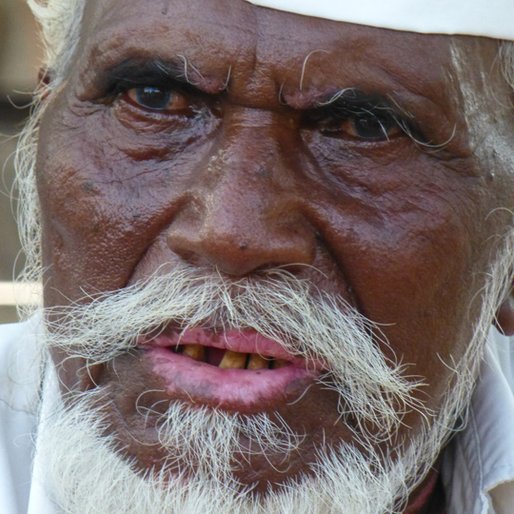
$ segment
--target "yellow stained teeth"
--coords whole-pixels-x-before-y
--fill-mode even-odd
[[[204,361],[205,359],[205,349],[204,347],[200,345],[196,345],[192,344],[193,345],[185,345],[184,344],[182,353],[197,361]]]
[[[246,362],[247,354],[243,353],[235,352],[227,350],[224,355],[219,365],[219,368],[226,369],[244,369]]]
[[[247,369],[252,370],[267,369],[270,361],[261,356],[257,354],[250,354],[250,357],[248,362]]]
[[[283,368],[284,367],[289,365],[290,364],[289,361],[285,360],[277,359],[273,362],[273,369]]]

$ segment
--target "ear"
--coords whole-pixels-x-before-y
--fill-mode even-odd
[[[512,287],[506,299],[502,303],[498,309],[495,320],[495,325],[502,334],[509,336],[514,336],[514,281]]]

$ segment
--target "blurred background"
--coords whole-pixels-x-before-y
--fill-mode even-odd
[[[16,137],[29,114],[30,92],[34,90],[36,84],[42,51],[38,39],[38,29],[24,0],[0,0],[0,169],[1,173],[0,188],[0,322],[16,321],[16,311],[13,304],[12,279],[18,273],[23,261],[19,254],[19,242],[13,213],[16,212],[15,194],[12,193],[13,173],[13,154],[16,144]]]

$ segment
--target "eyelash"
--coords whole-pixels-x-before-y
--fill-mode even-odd
[[[405,125],[395,112],[389,107],[367,101],[355,102],[339,101],[333,103],[307,113],[306,119],[308,125],[318,127],[325,136],[340,138],[344,137],[378,142],[392,139],[402,134]]]

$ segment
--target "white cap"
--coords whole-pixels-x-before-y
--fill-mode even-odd
[[[514,40],[514,0],[353,0],[349,1],[339,0],[246,0],[256,5],[299,14],[328,19],[385,28],[422,33],[475,35],[510,40]]]

